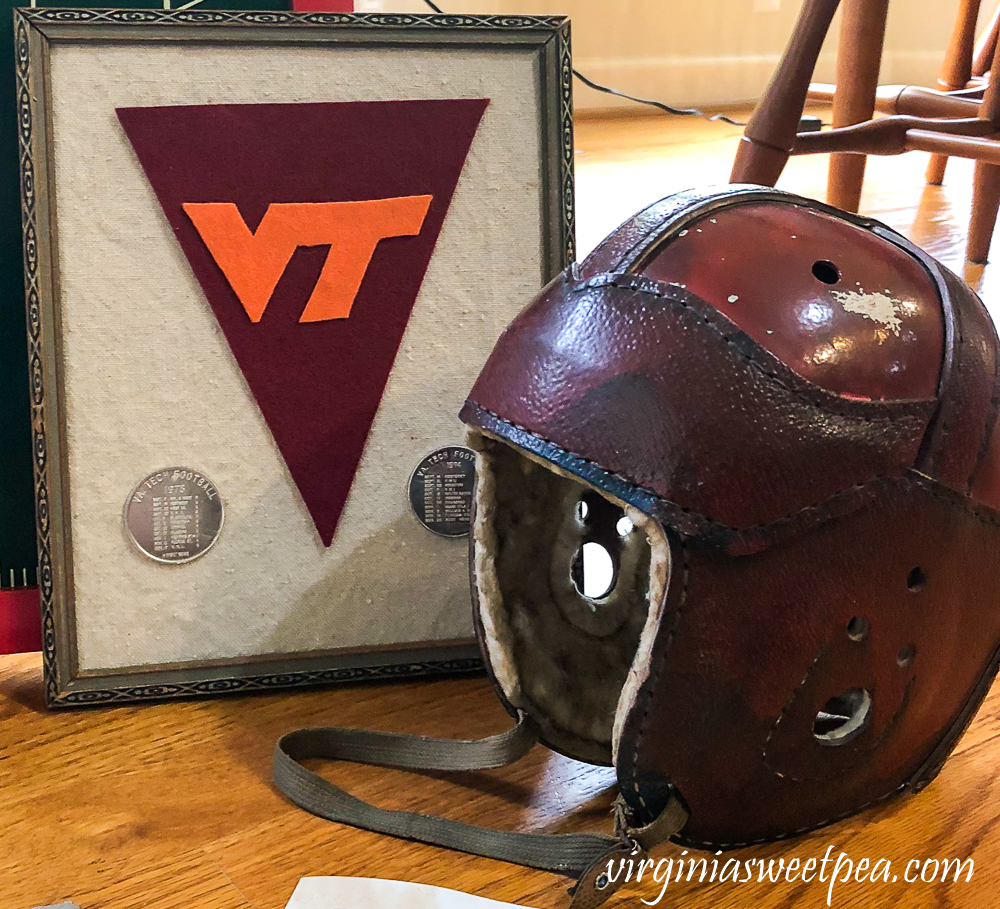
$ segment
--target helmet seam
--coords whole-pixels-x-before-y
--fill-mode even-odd
[[[475,407],[495,420],[521,433],[528,435],[561,454],[590,466],[644,494],[669,510],[677,511],[697,520],[713,529],[736,534],[766,531],[782,523],[793,522],[806,512],[822,510],[830,505],[833,501],[884,483],[903,480],[902,476],[877,475],[864,482],[839,490],[819,502],[805,506],[795,511],[769,521],[745,526],[730,525],[668,499],[649,487],[644,486],[626,475],[606,469],[594,460],[568,450],[551,442],[536,432],[522,425],[506,419],[493,411],[474,402],[470,401]],[[693,528],[689,526],[686,531],[677,526],[673,528],[688,537],[696,537],[707,528]],[[660,513],[657,517],[666,517]]]
[[[725,333],[728,326],[719,324],[720,312],[714,315],[698,312],[692,304],[700,299],[678,285],[663,285],[652,280],[622,273],[605,273],[593,276],[571,291],[578,294],[593,288],[608,286],[631,291],[643,296],[665,301],[682,310],[692,313],[741,358],[784,390],[806,404],[836,415],[866,423],[879,422],[903,422],[920,419],[920,414],[909,411],[898,413],[890,412],[927,403],[935,399],[916,399],[887,402],[874,400],[854,402],[816,399],[821,398],[839,398],[836,394],[797,376],[798,380],[809,385],[812,396],[805,391],[791,387],[785,379],[759,361],[758,356],[763,349],[744,332],[731,323],[733,334]],[[744,338],[756,347],[757,351],[739,349],[736,338]],[[856,412],[863,409],[890,410],[889,413],[866,414]]]
[[[712,842],[695,840],[678,835],[671,839],[680,844],[715,850],[724,850],[742,848],[784,840],[810,832],[839,821],[865,810],[890,798],[908,788],[909,783],[903,783],[897,787],[871,800],[828,819],[797,829],[780,833],[773,836],[760,838],[743,842],[728,843],[722,842]]]
[[[632,753],[631,768],[631,785],[640,805],[649,814],[650,810],[641,792],[638,780],[638,767],[639,755],[648,729],[650,712],[654,694],[657,689],[668,654],[680,630],[682,612],[688,600],[690,577],[690,562],[685,541],[679,539],[678,543],[681,553],[681,560],[683,568],[680,597],[674,613],[667,640],[657,662],[656,674],[644,686],[644,706],[637,737]]]
[[[527,427],[509,420],[470,399],[467,404],[504,426],[535,439],[555,454],[576,461],[628,486],[663,508],[663,512],[645,512],[666,522],[672,529],[688,538],[702,537],[710,530],[720,531],[741,538],[767,533],[782,525],[794,523],[807,513],[816,512],[824,518],[838,500],[846,500],[883,485],[917,485],[930,495],[971,516],[984,526],[1000,527],[1000,513],[920,472],[907,468],[898,476],[876,475],[861,483],[841,489],[822,500],[766,522],[743,526],[730,525],[672,501],[623,474],[609,470],[594,460],[561,447]],[[606,490],[641,510],[643,505],[611,490]],[[697,523],[677,522],[677,513],[693,519]],[[581,476],[571,465],[562,464],[562,468]],[[463,410],[463,417],[469,422],[470,415]],[[543,452],[534,452],[550,460]],[[489,427],[479,427],[490,433]],[[505,439],[516,444],[515,440]]]
[[[828,647],[822,646],[808,668],[803,678],[793,691],[768,733],[763,746],[761,755],[764,766],[772,773],[782,779],[800,783],[821,782],[847,774],[853,768],[849,765],[832,774],[822,777],[805,777],[782,772],[774,767],[768,757],[768,751],[773,738],[792,705],[812,675],[816,667],[826,654]],[[861,754],[867,754],[875,749],[891,734],[908,703],[915,676],[912,676],[907,682],[901,702],[880,735],[861,750]]]
[[[1000,370],[994,375],[994,390],[991,398],[982,438],[974,463],[973,468],[966,483],[965,492],[970,495],[983,464],[985,461],[997,420],[1000,403],[1000,385],[998,381],[1000,377]]]

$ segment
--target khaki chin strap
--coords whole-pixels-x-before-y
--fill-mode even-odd
[[[302,729],[281,737],[274,752],[273,779],[277,788],[303,809],[329,820],[381,833],[577,877],[570,909],[594,909],[626,883],[627,874],[607,874],[621,859],[644,860],[649,849],[678,832],[689,817],[686,810],[675,796],[654,822],[642,828],[630,828],[625,807],[620,797],[615,804],[616,836],[583,833],[565,834],[520,833],[486,828],[432,815],[378,808],[353,796],[301,765],[302,760],[321,758],[410,770],[468,771],[500,768],[514,763],[529,752],[539,739],[536,725],[522,712],[515,727],[507,732],[479,740],[465,741],[334,727]]]

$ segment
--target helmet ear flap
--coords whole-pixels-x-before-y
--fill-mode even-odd
[[[540,727],[543,739],[559,752],[596,763],[611,764],[619,697],[631,675],[648,613],[651,582],[662,588],[667,569],[653,564],[651,543],[644,530],[648,519],[575,478],[506,443],[473,432],[470,443],[477,451],[477,487],[473,537],[473,581],[476,595],[477,623],[495,682],[510,707],[526,712]]]
[[[883,483],[873,493],[873,504],[787,538],[756,554],[733,556],[679,540],[667,605],[653,644],[654,673],[642,682],[619,736],[616,759],[623,796],[637,815],[653,811],[674,785],[692,812],[683,840],[719,849],[776,839],[832,822],[905,790],[921,788],[938,769],[977,708],[996,673],[1000,630],[995,577],[1000,568],[1000,516],[972,511],[962,497],[923,477]]]

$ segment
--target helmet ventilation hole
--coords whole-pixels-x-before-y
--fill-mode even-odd
[[[571,574],[573,582],[580,594],[590,600],[600,600],[607,596],[614,588],[616,582],[614,561],[608,549],[596,542],[586,542],[578,551],[574,559]]]
[[[812,267],[812,273],[816,279],[826,284],[831,285],[835,284],[841,279],[841,274],[838,268],[834,263],[827,260],[817,260]]]
[[[634,530],[634,525],[631,519],[626,516],[622,516],[617,522],[616,529],[620,536],[627,536]]]
[[[817,713],[813,726],[813,736],[821,745],[836,746],[845,744],[863,732],[867,726],[870,717],[872,701],[871,694],[866,689],[852,688],[828,700],[822,709]]]
[[[586,501],[580,500],[576,506],[576,515],[579,521],[582,523],[586,521],[589,514],[589,507]]]
[[[915,654],[915,646],[911,643],[901,648],[897,656],[897,663],[900,668],[907,668],[912,664]]]
[[[855,616],[849,622],[847,628],[847,632],[850,639],[859,643],[867,637],[870,630],[870,622],[864,617]]]
[[[925,587],[927,580],[926,575],[920,567],[915,567],[909,573],[907,577],[907,587],[911,592],[916,593],[920,591]]]

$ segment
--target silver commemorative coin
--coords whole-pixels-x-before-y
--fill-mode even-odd
[[[124,524],[126,533],[132,544],[144,555],[158,562],[172,564],[183,564],[203,556],[217,541],[224,523],[224,504],[214,484],[200,472],[184,467],[169,467],[151,473],[137,484],[130,493],[124,509]]]
[[[409,484],[409,501],[414,514],[426,529],[443,536],[456,537],[468,535],[470,528],[475,471],[475,452],[463,446],[449,446],[436,450],[423,458],[412,473]]]

